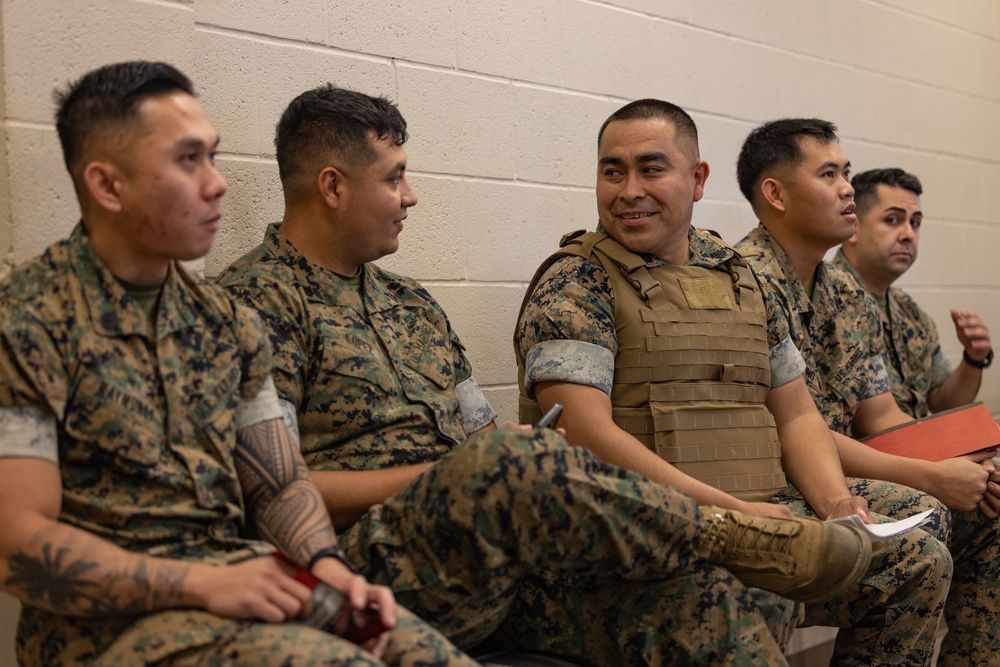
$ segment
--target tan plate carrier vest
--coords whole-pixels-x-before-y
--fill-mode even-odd
[[[573,255],[597,261],[604,267],[613,289],[618,345],[611,396],[614,422],[682,472],[746,501],[763,501],[786,487],[775,423],[764,403],[771,384],[766,309],[758,286],[744,260],[737,254],[716,270],[700,267],[671,265],[651,266],[604,233],[578,231],[563,237],[559,250],[538,269],[527,291],[521,313],[548,267],[560,256]],[[540,415],[539,405],[524,392],[524,360],[518,351],[520,397],[519,414],[521,423],[533,423]]]

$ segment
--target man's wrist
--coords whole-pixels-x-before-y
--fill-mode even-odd
[[[312,570],[318,561],[324,558],[333,558],[339,561],[343,564],[354,574],[361,572],[357,566],[338,545],[333,545],[322,549],[314,554],[310,559],[307,565],[307,569]]]
[[[981,370],[990,366],[993,360],[994,354],[993,349],[991,348],[984,359],[980,361],[974,359],[969,355],[967,350],[963,350],[963,362],[970,366]]]

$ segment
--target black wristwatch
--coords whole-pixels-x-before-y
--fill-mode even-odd
[[[981,361],[974,360],[969,355],[967,351],[963,350],[963,361],[967,364],[973,367],[981,370],[990,366],[994,357],[993,349],[991,348],[986,357]]]
[[[320,559],[331,557],[337,559],[349,569],[353,574],[359,574],[360,570],[357,566],[339,546],[333,545],[322,549],[313,555],[310,559],[307,565],[307,569],[312,570],[313,568]]]

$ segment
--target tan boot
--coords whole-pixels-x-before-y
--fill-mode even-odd
[[[799,518],[790,520],[751,515],[715,507],[702,507],[705,528],[697,553],[704,559],[728,569],[746,585],[764,589],[797,601],[814,602],[826,600],[855,585],[866,572],[871,558],[871,540],[860,529],[844,524],[823,522],[816,519]]]

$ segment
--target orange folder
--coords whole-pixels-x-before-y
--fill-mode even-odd
[[[1000,448],[1000,427],[982,402],[978,402],[945,411],[882,431],[862,439],[865,444],[885,453],[931,461],[938,461],[985,449]]]

